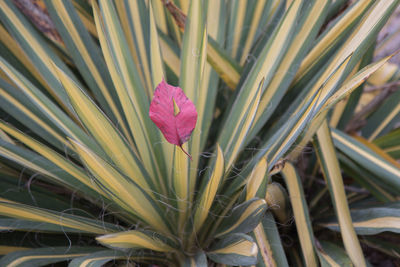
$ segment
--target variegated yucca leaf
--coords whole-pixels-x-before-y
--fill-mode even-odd
[[[41,266],[68,262],[69,266],[116,266],[138,264],[164,266],[319,266],[367,266],[369,258],[361,249],[367,247],[392,256],[398,256],[392,246],[398,239],[374,243],[371,238],[382,241],[385,231],[398,232],[398,201],[400,187],[399,142],[399,94],[398,89],[399,67],[389,62],[390,56],[372,62],[373,55],[385,49],[390,38],[376,45],[377,35],[398,5],[400,0],[358,0],[351,4],[343,0],[235,0],[116,0],[1,0],[0,5],[0,230],[4,236],[0,241],[0,266]],[[149,108],[155,88],[163,80],[182,89],[195,106],[198,115],[197,124],[190,138],[182,147],[192,155],[192,160],[178,147],[167,142],[149,116]],[[312,140],[314,153],[302,153]],[[373,234],[377,237],[356,237]]]

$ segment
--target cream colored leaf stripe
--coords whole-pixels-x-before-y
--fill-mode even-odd
[[[71,6],[66,6],[70,2],[60,1],[52,1],[50,4],[54,6],[54,10],[57,14],[69,36],[74,45],[76,51],[78,51],[81,56],[86,67],[89,71],[91,76],[100,90],[108,105],[108,106],[112,111],[113,115],[115,115],[118,122],[127,137],[130,138],[118,108],[113,98],[110,93],[104,77],[104,74],[100,72],[99,66],[96,66],[93,56],[88,49],[90,48],[89,44],[85,42],[83,37],[89,37],[84,35],[85,33],[79,30],[70,13]],[[90,43],[93,47],[95,44]]]
[[[146,169],[154,179],[161,176],[155,153],[155,149],[160,147],[151,145],[158,141],[158,135],[153,124],[148,117],[148,110],[149,100],[140,81],[134,78],[131,72],[132,70],[136,72],[134,64],[124,54],[129,53],[119,22],[117,20],[117,16],[110,1],[100,1],[102,9],[103,18],[94,0],[92,4],[94,8],[94,15],[100,41],[105,58],[119,98],[123,108],[126,118],[129,118],[128,123],[141,159]],[[165,187],[159,191],[166,191]]]
[[[48,211],[30,206],[22,204],[6,202],[0,198],[0,214],[4,216],[15,218],[26,219],[26,220],[42,222],[58,225],[66,227],[83,231],[88,233],[99,234],[105,234],[117,231],[116,229],[108,228],[104,223],[100,222],[90,222],[90,219],[74,215],[75,216],[64,214],[57,214],[54,212]]]
[[[362,159],[364,162],[363,166],[367,167],[368,166],[377,166],[380,170],[379,172],[393,177],[393,181],[396,185],[400,186],[400,170],[380,157],[375,153],[369,149],[365,147],[359,142],[344,134],[337,130],[332,130],[332,136],[335,142],[339,149],[344,151],[347,154],[353,154],[358,160]]]
[[[127,179],[112,166],[94,153],[84,145],[71,139],[72,144],[84,163],[92,173],[113,198],[123,208],[137,216],[150,225],[163,233],[169,233],[170,231],[166,221],[162,215],[163,213],[151,197],[152,192],[144,189],[139,186],[132,181]]]
[[[309,212],[307,207],[301,182],[293,165],[287,162],[283,168],[282,173],[285,179],[289,192],[290,199],[295,218],[297,233],[298,233],[301,246],[305,261],[307,266],[318,266],[318,261],[316,257],[314,246],[314,235],[312,231],[310,220],[308,216]]]

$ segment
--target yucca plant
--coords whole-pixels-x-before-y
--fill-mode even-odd
[[[168,266],[232,266],[243,265],[272,266],[366,266],[367,262],[357,235],[374,235],[387,231],[400,233],[400,207],[398,202],[400,186],[399,149],[400,131],[394,129],[398,120],[400,96],[397,92],[366,111],[356,107],[363,92],[362,84],[375,72],[374,77],[383,77],[377,72],[391,57],[371,63],[376,37],[400,0],[360,0],[348,6],[345,1],[315,0],[280,1],[276,0],[242,1],[207,0],[177,1],[144,0],[40,1],[0,0],[0,7],[0,106],[0,192],[1,266],[42,266],[68,261],[70,266],[139,265]],[[373,248],[395,257],[399,256],[398,236],[394,235],[385,241],[378,235],[374,238],[362,237],[363,248]],[[180,119],[186,108],[173,92],[193,103],[190,122]],[[152,100],[164,103],[167,113],[149,109]],[[309,156],[301,153],[311,140],[316,153]],[[173,137],[169,139],[164,131],[172,131]],[[392,72],[389,79],[396,80],[398,76]],[[289,223],[293,212],[295,224]],[[197,122],[191,135],[193,120]],[[355,127],[360,120],[366,123]]]

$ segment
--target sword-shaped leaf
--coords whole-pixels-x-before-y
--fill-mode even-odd
[[[332,200],[338,220],[340,221],[340,225],[343,242],[347,252],[352,260],[357,265],[366,265],[365,261],[359,241],[353,227],[346,195],[340,168],[335,149],[326,119],[317,132],[316,145],[317,155],[323,171],[324,176],[330,190]]]
[[[388,202],[387,206],[383,205],[379,207],[351,210],[351,216],[353,220],[353,226],[358,235],[375,235],[387,231],[396,233],[400,233],[400,210],[399,206],[391,206]],[[335,218],[330,218],[321,223],[321,225],[330,229],[334,231],[339,231],[339,224]]]
[[[153,251],[164,252],[171,252],[175,249],[176,245],[170,240],[160,235],[155,232],[135,230],[130,230],[132,231],[120,232],[96,237],[96,240],[103,245],[113,248],[122,249],[149,249]]]
[[[251,231],[258,225],[264,214],[267,208],[265,200],[257,198],[253,198],[237,206],[232,210],[232,214],[222,220],[221,224],[217,230],[216,237],[224,236],[229,234],[240,233],[247,233]]]
[[[239,234],[235,233],[227,236],[220,240],[209,249],[211,250],[207,252],[207,256],[214,261],[218,263],[232,265],[252,265],[257,263],[257,259],[258,249],[257,245],[250,236],[243,234]]]
[[[99,247],[91,247],[66,246],[62,247],[51,247],[32,249],[28,250],[18,251],[8,254],[0,259],[0,266],[11,266],[20,267],[39,266],[43,266],[71,260],[71,259],[88,255],[99,250]]]

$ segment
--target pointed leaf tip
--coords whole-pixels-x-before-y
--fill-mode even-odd
[[[197,113],[196,108],[192,102],[184,93],[181,88],[170,85],[163,79],[157,87],[150,105],[149,114],[150,118],[161,131],[168,142],[178,146],[183,150],[182,145],[190,139],[191,134],[195,127],[197,120]]]

